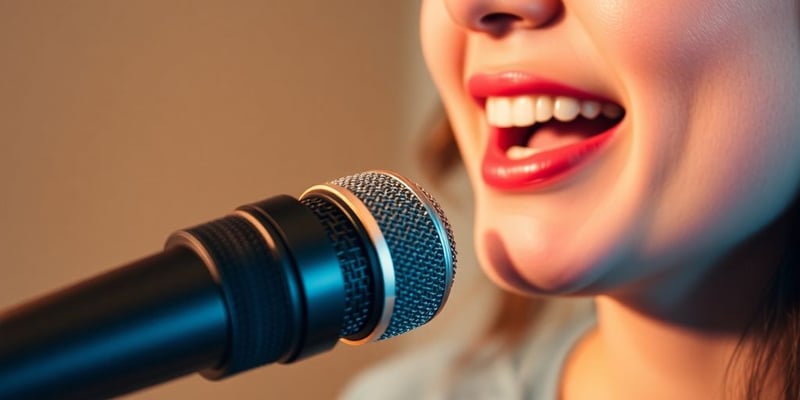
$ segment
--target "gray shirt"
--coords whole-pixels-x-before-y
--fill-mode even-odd
[[[453,340],[440,340],[435,343],[414,349],[370,370],[358,378],[344,393],[342,398],[348,400],[401,399],[516,399],[557,400],[560,380],[564,364],[570,351],[581,337],[595,325],[594,303],[586,299],[560,299],[550,300],[524,342],[510,351],[498,351],[496,344],[488,343],[470,362],[455,373],[452,367],[464,351],[464,343]]]

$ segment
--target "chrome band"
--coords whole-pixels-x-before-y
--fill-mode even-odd
[[[377,222],[370,211],[362,201],[347,189],[337,185],[328,183],[314,186],[305,191],[299,198],[303,199],[312,196],[320,196],[334,202],[344,209],[345,213],[354,214],[354,219],[362,225],[378,259],[383,282],[383,306],[378,322],[371,332],[361,339],[355,340],[340,338],[342,342],[351,345],[359,345],[377,340],[384,334],[390,323],[396,297],[396,286],[394,268],[389,248]]]
[[[431,216],[441,243],[446,270],[445,272],[446,282],[445,289],[438,309],[434,316],[438,315],[441,311],[449,296],[454,273],[454,256],[449,238],[447,234],[448,230],[441,214],[440,208],[432,202],[432,197],[428,194],[418,185],[414,182],[402,176],[391,171],[383,170],[373,170],[373,172],[391,176],[401,183],[413,193],[426,209],[429,216]]]
[[[194,251],[202,260],[208,269],[213,278],[216,283],[221,283],[219,273],[216,265],[208,252],[199,240],[189,233],[185,231],[178,231],[169,236],[165,245],[165,249],[170,249],[179,246],[186,247]]]

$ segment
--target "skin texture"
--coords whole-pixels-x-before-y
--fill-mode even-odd
[[[592,398],[631,398],[658,393],[666,398],[706,398],[717,391],[726,362],[763,285],[774,271],[787,229],[782,216],[794,201],[800,180],[800,2],[793,0],[744,1],[740,0],[573,0],[423,0],[421,21],[423,53],[454,129],[476,198],[475,244],[483,269],[500,287],[527,294],[597,295],[599,327],[580,345],[564,374],[564,398],[581,398],[568,383],[576,376],[603,382]],[[484,110],[470,97],[465,84],[474,73],[524,71],[610,99],[625,108],[625,116],[610,144],[573,175],[557,184],[525,190],[499,190],[486,185],[481,175],[481,161],[489,139]],[[622,383],[628,376],[639,376],[637,383]]]

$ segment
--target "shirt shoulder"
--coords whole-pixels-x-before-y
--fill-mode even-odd
[[[342,394],[341,398],[347,400],[376,399],[475,399],[493,398],[551,400],[557,398],[558,386],[564,362],[575,344],[595,323],[593,301],[585,299],[559,299],[549,301],[525,341],[511,351],[495,352],[491,343],[481,349],[477,361],[461,368],[454,375],[454,368],[465,351],[464,341],[457,341],[441,338],[429,344],[416,347],[375,366],[356,378]]]

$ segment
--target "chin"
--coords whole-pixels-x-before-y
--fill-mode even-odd
[[[568,295],[573,296],[609,294],[629,282],[637,279],[643,271],[640,267],[640,251],[646,243],[648,227],[641,211],[646,198],[645,191],[618,190],[615,196],[609,189],[607,197],[594,192],[580,191],[577,195],[567,190],[545,194],[521,194],[514,196],[477,189],[474,240],[479,261],[486,274],[498,285],[508,290],[529,295]],[[637,179],[617,175],[616,182],[629,182]],[[611,187],[603,181],[600,186]]]
[[[599,294],[606,290],[613,266],[620,264],[615,251],[602,252],[598,247],[589,249],[584,247],[583,251],[574,251],[569,244],[550,243],[539,246],[521,242],[518,238],[506,238],[497,229],[476,230],[477,253],[481,265],[487,276],[499,286],[506,290],[525,295],[567,295],[574,296]]]

